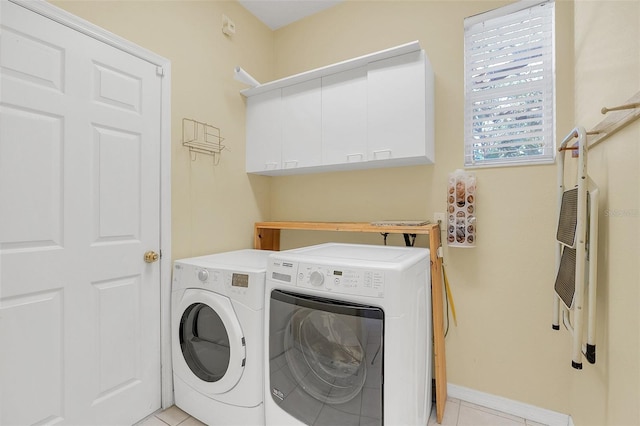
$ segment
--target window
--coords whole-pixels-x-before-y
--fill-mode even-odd
[[[464,24],[465,56],[465,167],[552,163],[555,157],[554,128],[555,81],[554,56],[554,1],[521,1],[513,4],[465,19]]]

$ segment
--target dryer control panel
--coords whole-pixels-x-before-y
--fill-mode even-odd
[[[213,292],[230,298],[255,310],[260,310],[264,308],[264,294],[265,272],[217,269],[181,263],[176,263],[174,267],[172,288],[173,292],[189,289],[200,289]]]
[[[261,286],[260,279],[253,276],[257,274],[253,274],[223,270],[203,268],[195,268],[194,272],[197,278],[201,283],[203,288],[218,292],[222,294],[228,294],[233,293],[245,295],[250,286]]]
[[[383,297],[385,288],[385,276],[384,271],[341,266],[323,265],[281,261],[273,261],[269,268],[271,273],[268,278],[277,281],[299,287],[326,292],[374,297]]]

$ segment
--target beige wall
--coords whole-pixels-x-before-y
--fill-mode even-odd
[[[463,18],[508,3],[504,1],[421,1],[350,1],[272,33],[234,1],[54,1],[55,4],[172,60],[173,251],[176,258],[251,246],[254,220],[363,220],[432,218],[434,212],[444,211],[447,174],[463,166]],[[640,425],[637,402],[640,398],[640,328],[637,260],[640,256],[638,218],[639,128],[636,124],[592,152],[590,171],[603,190],[598,309],[598,363],[579,372],[570,368],[570,341],[567,331],[551,331],[556,213],[555,166],[478,169],[478,241],[475,249],[445,248],[445,263],[458,312],[458,327],[451,326],[447,339],[448,380],[456,384],[572,415],[576,424]],[[436,165],[271,178],[244,174],[244,103],[238,91],[245,87],[231,78],[233,66],[240,65],[261,81],[267,81],[418,39],[433,63],[436,79]],[[576,2],[574,39],[573,1],[557,2],[558,139],[563,137],[577,122],[589,127],[600,121],[599,107],[620,103],[639,90],[639,2]],[[221,127],[227,147],[216,167],[205,155],[192,161],[180,141],[182,117],[194,118]],[[327,239],[381,244],[382,237],[298,232],[283,234],[283,247],[315,243]],[[223,12],[236,22],[238,33],[229,39],[219,31]],[[390,244],[403,245],[401,237],[389,237]],[[416,245],[426,246],[427,240],[419,237]]]
[[[235,1],[53,1],[52,3],[169,59],[172,65],[172,245],[173,259],[248,247],[253,244],[253,222],[267,219],[269,214],[269,179],[245,174],[245,102],[239,91],[247,87],[233,79],[233,68],[239,64],[262,82],[272,79],[274,59],[273,46],[273,33]],[[190,118],[219,127],[228,149],[222,152],[219,163],[214,165],[212,157],[200,154],[192,161],[188,151],[181,143],[182,118]],[[227,37],[221,31],[223,14],[228,15],[236,23],[237,33],[232,37]]]
[[[638,306],[640,301],[638,260],[640,256],[640,123],[636,122],[616,135],[593,148],[589,153],[589,174],[602,190],[600,213],[598,295],[597,362],[595,366],[588,366],[581,372],[572,372],[570,410],[576,425],[640,425],[640,318]],[[610,107],[623,104],[640,90],[640,1],[609,1],[605,2],[579,1],[575,3],[575,101],[576,123],[590,129],[605,118],[599,111],[604,106]]]

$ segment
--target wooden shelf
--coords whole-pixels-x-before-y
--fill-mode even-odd
[[[429,235],[431,263],[431,283],[433,326],[435,378],[436,386],[436,411],[438,424],[442,422],[447,396],[446,364],[444,334],[442,260],[438,255],[441,246],[440,235],[440,228],[438,224],[429,224],[416,226],[377,225],[365,222],[256,222],[254,230],[254,245],[255,249],[280,250],[280,230],[306,230],[352,232]]]

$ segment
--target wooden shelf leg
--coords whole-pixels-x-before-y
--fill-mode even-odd
[[[280,251],[280,229],[256,228],[254,234],[254,247],[255,249]]]
[[[439,227],[433,230],[430,234],[430,242],[432,297],[433,331],[434,339],[434,361],[436,389],[436,413],[437,421],[440,425],[443,419],[447,397],[447,388],[446,367],[443,310],[443,291],[442,268],[442,260],[438,255],[440,244],[440,232]]]

